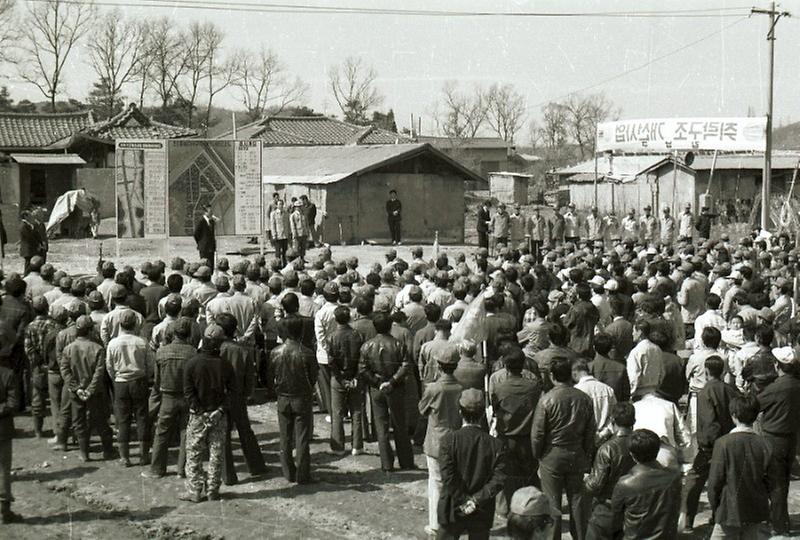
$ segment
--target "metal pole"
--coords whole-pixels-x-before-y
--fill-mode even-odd
[[[597,207],[598,205],[598,156],[596,150],[594,156],[594,206]]]
[[[764,161],[762,188],[762,201],[761,224],[762,231],[769,229],[769,206],[771,187],[771,162],[772,140],[773,96],[774,68],[774,44],[775,38],[774,34],[775,16],[775,5],[773,1],[770,5],[770,31],[767,38],[769,46],[769,73],[767,103],[766,142],[766,147]]]
[[[677,215],[676,212],[676,196],[677,186],[676,188],[677,180],[677,167],[678,155],[677,151],[673,151],[673,169],[672,196],[671,213],[673,217]]]

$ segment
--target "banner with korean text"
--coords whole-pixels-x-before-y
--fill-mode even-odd
[[[623,120],[598,124],[596,151],[645,152],[657,153],[661,152],[710,150],[727,151],[766,151],[766,117],[725,117],[723,118],[675,118]]]
[[[167,225],[168,221],[167,174],[167,143],[162,140],[121,140],[116,143],[115,154],[115,176],[117,203],[117,238],[166,238],[168,234]]]

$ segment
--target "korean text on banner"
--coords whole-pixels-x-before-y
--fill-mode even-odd
[[[698,150],[739,151],[766,151],[766,117],[731,118],[678,118],[623,120],[598,124],[596,150],[600,152],[609,151],[636,152],[662,152]]]
[[[235,146],[234,174],[235,178],[235,235],[260,235],[262,218],[261,175],[261,141],[255,140],[236,141]]]
[[[117,236],[121,238],[165,238],[167,234],[167,214],[168,210],[167,189],[167,151],[165,142],[157,140],[121,140],[116,142],[116,187],[117,209]]]

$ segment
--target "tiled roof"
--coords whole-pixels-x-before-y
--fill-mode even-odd
[[[27,149],[46,148],[90,126],[93,122],[91,110],[69,113],[0,113],[0,148],[9,149]]]
[[[237,138],[261,139],[266,146],[336,146],[411,143],[410,139],[399,134],[369,126],[358,126],[332,118],[321,116],[273,116],[244,126],[237,130]],[[218,138],[232,137],[232,133],[228,132]]]
[[[121,139],[149,138],[156,139],[176,139],[196,136],[197,132],[192,129],[158,122],[150,119],[135,106],[132,102],[125,110],[108,120],[94,124],[82,131],[85,135],[112,142]]]

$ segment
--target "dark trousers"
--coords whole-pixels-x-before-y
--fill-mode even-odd
[[[383,470],[392,470],[394,463],[394,452],[389,440],[390,427],[392,429],[399,465],[402,470],[414,467],[413,451],[406,423],[405,404],[405,388],[401,385],[394,388],[390,393],[386,394],[375,388],[370,388],[370,393],[381,460],[381,466]]]
[[[232,431],[235,427],[248,470],[251,475],[260,475],[265,473],[267,469],[257,440],[251,426],[244,398],[233,400],[228,419],[228,429],[226,433],[224,481],[231,483],[238,481],[234,465],[232,443]]]
[[[619,531],[614,532],[613,521],[613,514],[608,501],[595,501],[587,527],[586,540],[612,540],[619,537]]]
[[[770,496],[770,510],[772,529],[779,534],[788,534],[789,528],[788,497],[791,467],[795,456],[797,440],[793,434],[783,436],[764,433],[764,438],[771,447],[773,452],[772,458],[774,463],[772,474]]]
[[[284,239],[274,239],[275,255],[281,262],[282,266],[284,266],[287,264],[286,253],[288,246],[288,239],[284,238]]]
[[[331,425],[330,448],[335,451],[341,451],[345,449],[344,419],[346,412],[350,410],[352,421],[351,425],[352,441],[352,449],[363,450],[363,428],[362,423],[363,415],[364,393],[363,388],[346,389],[336,377],[331,378]]]
[[[319,397],[320,403],[319,402],[320,411],[326,413],[330,414],[331,408],[331,372],[329,366],[326,364],[320,364],[318,374],[317,385],[319,393]]]
[[[303,483],[310,481],[310,451],[309,447],[313,434],[313,416],[312,403],[310,397],[295,397],[277,396],[277,408],[280,438],[281,465],[284,478],[291,482]],[[292,454],[295,449],[296,459]]]
[[[30,262],[32,258],[33,257],[24,257],[24,262],[23,277],[28,275],[30,272]]]
[[[127,459],[129,455],[130,432],[132,417],[136,417],[138,439],[141,445],[141,455],[146,454],[149,449],[147,445],[149,438],[148,398],[149,394],[147,381],[144,377],[133,381],[121,382],[114,382],[114,391],[115,399],[114,404],[118,435],[118,440],[121,457]]]
[[[199,251],[199,255],[201,259],[208,259],[213,266],[215,262],[214,259],[215,250],[204,251],[206,250],[202,251]]]
[[[305,237],[299,237],[294,239],[295,248],[301,258],[304,258],[306,253],[307,249],[308,238],[304,236]]]
[[[550,496],[560,515],[562,495],[566,492],[570,513],[569,523],[571,537],[576,540],[584,540],[589,514],[588,497],[583,491],[582,470],[567,470],[563,471],[549,468],[543,464],[539,469],[539,475],[541,480],[542,492]],[[561,539],[561,519],[557,519],[553,531],[553,540]]]
[[[12,460],[12,438],[0,440],[0,502],[8,503],[12,502],[11,482],[12,480],[11,474]]]
[[[498,435],[498,439],[504,444],[506,453],[506,481],[497,503],[498,513],[504,516],[508,514],[511,498],[516,490],[520,487],[539,484],[538,478],[535,473],[538,464],[533,456],[529,433],[522,435],[510,436]]]
[[[389,219],[388,224],[392,243],[393,242],[401,242],[401,220]]]
[[[186,450],[186,429],[188,421],[188,409],[183,394],[176,393],[174,394],[161,392],[161,402],[155,426],[154,442],[152,455],[151,470],[154,474],[161,475],[166,473],[169,442],[173,440],[176,430],[179,435],[180,444],[177,467],[178,476],[185,476]]]
[[[48,391],[50,399],[50,404],[54,433],[57,437],[59,444],[66,444],[68,432],[71,428],[71,405],[68,391],[64,387],[63,380],[60,375],[52,373],[48,373]]]
[[[88,453],[90,438],[93,432],[100,436],[104,453],[110,453],[113,448],[113,434],[108,422],[109,410],[108,398],[105,389],[101,389],[101,394],[95,395],[86,401],[82,401],[75,396],[71,396],[71,412],[75,433],[81,451]]]
[[[541,257],[542,247],[542,240],[533,240],[533,238],[530,242],[530,252],[533,257],[537,263],[540,263],[542,259]]]
[[[478,247],[483,248],[489,249],[489,239],[487,231],[477,231],[478,239]]]
[[[697,513],[700,495],[707,481],[710,470],[710,464],[713,448],[699,448],[694,460],[692,467],[686,476],[682,492],[681,513],[685,513],[689,518],[693,520]]]
[[[468,523],[454,523],[456,524],[440,525],[437,534],[437,540],[457,540],[465,534],[469,540],[484,540],[490,538],[491,525]]]

